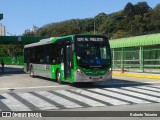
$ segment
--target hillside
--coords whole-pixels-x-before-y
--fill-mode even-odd
[[[94,17],[95,18],[77,19],[68,20],[64,21],[55,23],[51,23],[47,24],[40,28],[35,32],[26,32],[22,35],[27,36],[62,36],[72,34],[78,34],[85,33],[83,34],[90,33],[94,33],[94,22],[95,24],[95,30],[97,34],[102,34],[107,36],[111,39],[126,37],[140,35],[160,32],[160,4],[158,4],[153,8],[150,7],[147,3],[148,2],[138,2],[138,3],[134,5],[131,3],[127,3],[123,10],[113,13],[109,14],[101,13]]]

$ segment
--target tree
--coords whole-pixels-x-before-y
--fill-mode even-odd
[[[156,10],[158,10],[159,9],[160,11],[160,3],[158,4],[153,8]]]
[[[139,2],[135,5],[134,6],[134,7],[136,15],[143,15],[143,14],[148,12],[151,8],[150,7],[147,3],[148,2]]]
[[[124,8],[124,15],[127,17],[131,17],[131,19],[134,15],[134,11],[135,13],[133,4],[129,2],[129,4],[128,2]]]
[[[127,32],[123,30],[118,30],[117,32],[112,35],[112,39],[123,38],[127,36]]]

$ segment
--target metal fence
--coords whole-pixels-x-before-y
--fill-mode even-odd
[[[129,71],[146,72],[156,72],[160,73],[160,45],[158,46],[140,47],[124,48],[112,49],[112,54],[113,70],[120,70],[124,69],[124,71]]]

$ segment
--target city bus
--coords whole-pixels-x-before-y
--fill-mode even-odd
[[[90,83],[94,82],[110,80],[112,77],[112,67],[111,52],[109,42],[107,37],[102,35],[68,35],[70,36],[58,37],[51,38],[40,40],[39,42],[30,44],[24,46],[24,71],[30,73],[31,78],[32,77],[39,76],[43,77],[50,78],[57,81],[59,84],[66,82],[73,83],[86,82]]]

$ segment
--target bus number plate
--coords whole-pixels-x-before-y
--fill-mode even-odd
[[[92,80],[96,81],[100,79],[98,78],[92,78]]]

